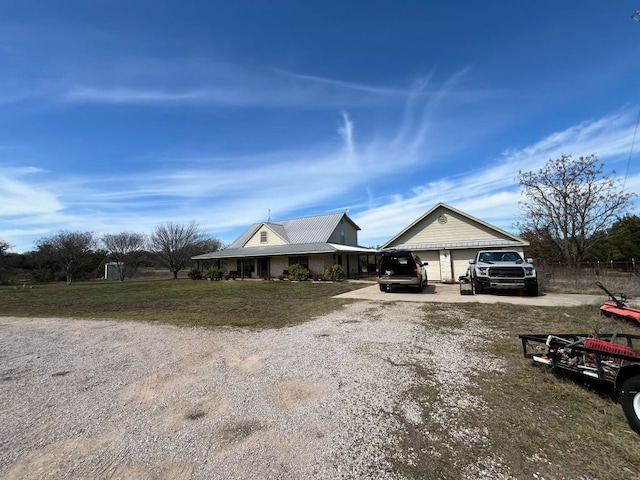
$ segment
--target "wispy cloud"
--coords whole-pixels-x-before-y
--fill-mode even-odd
[[[41,172],[41,170],[35,167],[13,168],[4,168],[0,167],[0,197],[2,200],[0,203],[0,217],[6,216],[11,217],[28,214],[51,214],[61,209],[62,207],[56,196],[42,187],[38,182],[31,182],[27,176]]]
[[[493,160],[489,166],[418,185],[408,192],[402,192],[390,197],[378,198],[378,205],[358,212],[353,216],[363,230],[362,241],[366,244],[381,244],[388,240],[439,202],[444,202],[507,230],[512,230],[519,213],[518,203],[521,199],[517,172],[536,170],[542,167],[549,159],[556,158],[563,154],[578,156],[594,153],[612,169],[621,164],[628,158],[635,118],[631,111],[625,110],[599,119],[585,122],[551,134],[532,145],[518,149],[514,148],[505,149],[503,155]],[[638,174],[627,179],[626,190],[639,192]]]
[[[407,89],[397,89],[385,87],[345,81],[328,78],[312,75],[307,75],[276,69],[276,71],[295,79],[302,80],[315,83],[328,85],[336,87],[364,92],[376,95],[389,96],[400,96],[404,97],[408,93]]]

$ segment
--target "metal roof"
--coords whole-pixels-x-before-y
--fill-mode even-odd
[[[228,248],[221,250],[192,257],[195,260],[205,260],[231,258],[262,257],[265,256],[290,255],[302,255],[328,253],[349,253],[374,254],[377,250],[356,246],[343,245],[321,242],[312,243],[281,245],[262,246],[241,248]]]
[[[301,244],[326,243],[339,224],[343,219],[349,222],[358,230],[361,229],[343,212],[339,213],[311,216],[273,222],[269,221],[267,222],[255,223],[246,230],[233,242],[229,245],[227,249],[242,248],[251,238],[260,227],[266,225],[291,244]]]

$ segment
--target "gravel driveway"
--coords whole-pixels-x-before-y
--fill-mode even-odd
[[[415,364],[432,365],[434,387],[442,390],[432,409],[439,422],[452,418],[463,400],[468,408],[481,408],[481,399],[455,397],[465,377],[462,373],[474,359],[474,342],[489,332],[481,325],[472,326],[480,337],[470,337],[462,332],[452,335],[436,335],[427,331],[419,304],[360,301],[299,326],[265,331],[183,328],[160,324],[70,319],[32,319],[0,317],[0,478],[23,479],[271,479],[400,478],[389,459],[411,462],[412,452],[400,451],[395,434],[403,423],[420,424],[422,412],[406,393],[417,381]],[[467,478],[477,478],[479,470],[499,479],[507,467],[480,459],[477,472],[470,468]],[[457,422],[450,435],[483,436],[482,432],[469,432],[465,425]],[[489,361],[484,353],[482,369],[500,370],[499,361]],[[441,361],[443,351],[448,352],[446,363]]]

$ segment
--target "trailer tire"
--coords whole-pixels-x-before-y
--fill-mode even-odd
[[[640,434],[640,375],[638,375],[626,380],[621,387],[619,400],[622,406],[623,411],[631,428],[636,432]]]

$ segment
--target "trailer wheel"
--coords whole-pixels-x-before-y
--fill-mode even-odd
[[[631,428],[635,431],[640,434],[640,376],[635,376],[625,381],[622,386],[620,392],[620,401],[624,413]]]

